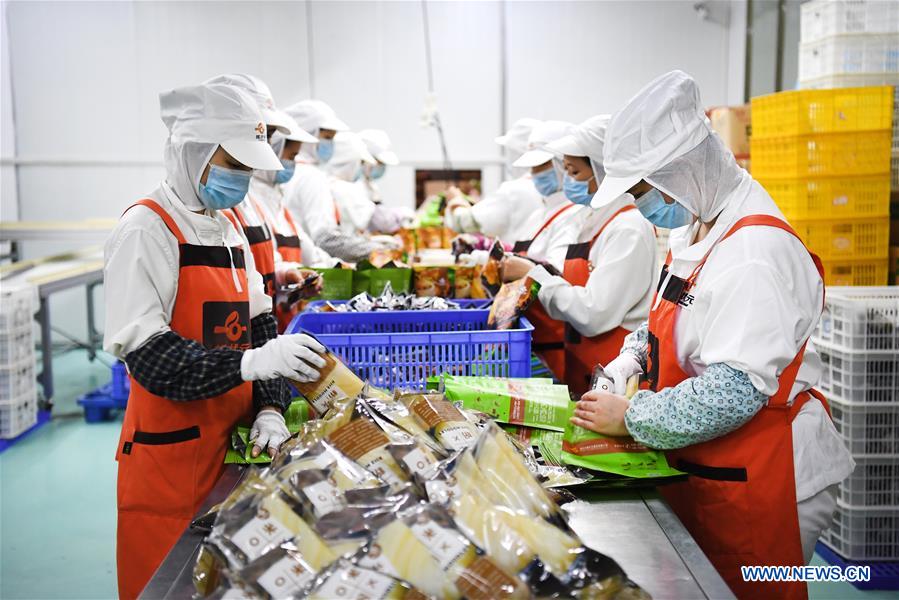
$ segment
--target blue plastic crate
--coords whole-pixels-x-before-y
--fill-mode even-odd
[[[844,558],[826,543],[819,541],[816,546],[816,552],[829,564],[844,568],[849,565],[869,566],[871,571],[871,579],[866,582],[849,582],[856,588],[862,590],[899,590],[899,562],[852,560]]]
[[[471,309],[451,311],[388,311],[368,313],[329,313],[305,312],[297,316],[288,328],[289,333],[305,332],[313,335],[337,355],[361,378],[376,386],[391,389],[424,389],[428,377],[447,372],[460,375],[480,375],[502,377],[531,377],[531,343],[533,327],[525,318],[520,318],[519,329],[499,331],[486,330],[489,309]]]
[[[85,421],[89,423],[96,423],[110,420],[113,416],[115,411],[120,410],[126,407],[130,389],[130,383],[124,363],[118,361],[111,367],[111,381],[104,385],[78,398],[77,403],[84,408]]]

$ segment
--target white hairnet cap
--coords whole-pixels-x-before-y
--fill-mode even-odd
[[[709,136],[710,129],[701,104],[698,87],[692,77],[677,69],[656,78],[635,95],[624,107],[613,116],[606,135],[603,161],[606,175],[592,201],[592,206],[597,208],[607,205],[652,173],[693,149]]]
[[[514,156],[519,156],[523,153],[528,150],[528,139],[535,126],[539,125],[541,121],[533,118],[521,118],[514,122],[508,131],[504,134],[495,138],[495,142],[508,150]]]
[[[389,166],[397,165],[399,162],[397,155],[391,149],[392,145],[389,136],[385,131],[377,129],[365,129],[358,132],[358,135],[365,144],[368,150],[377,161]]]
[[[334,154],[327,164],[327,169],[332,175],[347,181],[352,181],[362,163],[377,164],[375,157],[369,152],[360,136],[354,132],[344,131],[336,134],[334,138]]]
[[[249,93],[256,101],[262,113],[266,124],[273,127],[286,138],[302,142],[314,143],[319,140],[302,129],[291,116],[276,107],[269,87],[260,79],[251,75],[236,73],[219,75],[208,80],[203,83],[210,84],[218,83],[235,86]]]
[[[601,182],[605,175],[603,151],[608,125],[611,119],[610,115],[596,115],[573,127],[572,133],[548,145],[548,149],[557,154],[585,157],[590,161],[597,183]]]
[[[254,98],[244,91],[234,86],[222,84],[202,84],[174,89],[160,94],[161,118],[170,132],[169,143],[180,146],[187,142],[197,142],[220,145],[225,151],[242,164],[253,169],[276,170],[283,168],[278,158],[267,141],[264,119]]]
[[[349,129],[346,123],[339,119],[333,109],[323,101],[311,99],[293,104],[284,110],[295,120],[302,129],[315,135],[321,129],[327,129],[337,131],[345,131]]]
[[[540,123],[534,127],[528,139],[528,150],[512,164],[517,167],[532,167],[540,165],[552,160],[556,156],[549,148],[551,143],[572,133],[574,126],[571,122],[548,120]]]

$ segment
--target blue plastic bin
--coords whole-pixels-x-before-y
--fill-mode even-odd
[[[84,408],[86,422],[93,423],[108,421],[113,417],[113,412],[126,407],[130,389],[130,383],[125,365],[121,361],[117,361],[111,368],[111,381],[104,385],[78,398],[77,403]]]
[[[428,377],[447,372],[460,375],[480,375],[502,377],[531,377],[531,343],[533,327],[525,318],[520,318],[519,329],[499,331],[486,330],[489,309],[471,309],[450,311],[389,311],[365,313],[333,313],[305,312],[297,316],[287,329],[289,333],[303,332],[312,334],[337,355],[361,378],[378,387],[423,390]]]

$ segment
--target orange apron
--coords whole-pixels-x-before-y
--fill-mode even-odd
[[[625,336],[631,332],[620,326],[596,336],[585,338],[567,322],[564,324],[565,358],[565,381],[570,391],[578,397],[588,390],[593,368],[598,364],[605,365],[619,355]],[[604,223],[589,241],[570,245],[564,263],[563,278],[573,286],[582,287],[586,286],[593,266],[588,259],[593,246],[608,225],[619,215],[630,210],[637,209],[633,204],[618,210]]]
[[[793,462],[792,421],[812,395],[828,406],[818,392],[804,392],[796,396],[792,405],[787,403],[805,352],[805,342],[793,360],[780,376],[778,391],[750,421],[731,433],[712,440],[665,453],[671,466],[691,474],[687,481],[660,487],[661,493],[738,598],[773,598],[800,599],[808,597],[805,583],[785,582],[750,583],[743,581],[739,567],[753,565],[799,566],[804,565],[799,527]],[[649,356],[648,373],[650,389],[657,390],[675,386],[689,377],[680,366],[676,354],[675,326],[681,302],[690,300],[694,283],[714,246],[686,280],[673,277],[662,293],[662,298],[649,316]],[[716,244],[726,239],[742,227],[753,226],[777,227],[799,238],[788,224],[772,216],[752,215],[740,219]],[[663,283],[671,260],[670,251],[661,275]],[[820,274],[822,270],[818,257],[811,255]]]
[[[131,377],[131,388],[116,456],[118,463],[117,499],[118,503],[117,543],[117,562],[119,593],[122,599],[136,598],[184,530],[221,475],[224,456],[233,427],[240,421],[248,421],[252,413],[252,383],[246,382],[219,396],[203,400],[177,402],[152,394]],[[136,203],[156,212],[179,242],[180,265],[177,291],[170,326],[175,333],[210,347],[249,348],[251,344],[249,300],[242,248],[232,248],[233,262],[243,283],[240,293],[235,288],[228,248],[188,244],[172,217],[154,200],[145,199]]]
[[[282,207],[283,214],[288,225],[286,234],[278,231],[276,223],[267,221],[270,229],[274,232],[275,245],[282,258],[286,262],[301,263],[302,258],[301,243],[295,222],[286,207]],[[286,303],[279,303],[276,298],[274,305],[274,313],[278,322],[278,332],[283,333],[293,319],[302,309],[306,302],[296,303],[289,307]]]
[[[539,302],[534,302],[525,314],[534,327],[532,346],[535,352],[543,358],[549,368],[557,379],[561,379],[565,374],[564,329],[564,323],[551,318]],[[525,257],[531,245],[560,215],[577,205],[570,203],[558,210],[542,225],[531,239],[516,241],[511,252]]]
[[[275,233],[275,240],[277,249],[283,260],[287,262],[302,263],[302,249],[297,227],[290,212],[286,207],[282,207],[282,212],[289,227],[286,232],[279,231],[273,224],[272,229]]]
[[[242,229],[249,243],[256,269],[263,278],[265,292],[272,298],[275,294],[275,274],[274,241],[269,227],[258,204],[253,200],[248,198],[254,205],[257,215],[263,224],[256,226],[249,226],[246,221],[239,207],[234,207],[223,212],[236,228]]]

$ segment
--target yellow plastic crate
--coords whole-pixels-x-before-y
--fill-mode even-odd
[[[752,136],[759,138],[805,135],[819,133],[891,130],[893,111],[893,87],[887,86],[834,89],[816,89],[788,91],[758,97],[751,99],[752,123]]]
[[[785,180],[771,179],[759,179],[759,183],[768,191],[788,220],[831,219],[837,218],[880,217],[889,215],[890,191],[890,175],[881,175],[857,177],[789,179]]]
[[[871,259],[873,260],[835,261],[822,261],[824,266],[826,286],[881,286],[888,285],[888,259]]]
[[[859,259],[885,259],[888,255],[890,222],[888,217],[878,217],[880,218],[844,220],[817,220],[813,221],[797,220],[790,220],[790,224],[810,249],[824,260],[838,259],[842,260]]]
[[[891,130],[871,132],[837,133],[774,138],[750,138],[752,174],[758,179],[792,179],[816,176],[851,176],[885,174],[890,172],[891,148]]]

